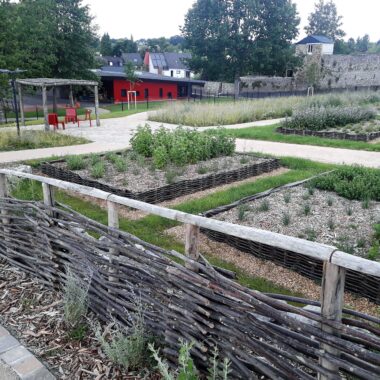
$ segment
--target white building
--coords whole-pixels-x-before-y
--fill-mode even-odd
[[[296,53],[299,55],[307,55],[305,54],[311,55],[317,53],[323,55],[332,55],[334,51],[334,41],[329,38],[325,36],[317,35],[310,35],[296,43]]]
[[[170,77],[179,78],[187,78],[194,77],[190,70],[186,61],[191,58],[191,54],[187,53],[178,53],[172,52],[156,53],[146,52],[144,63],[146,67],[149,67],[149,73],[162,75]]]

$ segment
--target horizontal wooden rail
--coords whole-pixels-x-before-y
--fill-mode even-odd
[[[22,172],[6,169],[0,169],[0,174],[33,180],[58,188],[75,192],[84,195],[126,206],[169,219],[223,233],[233,236],[291,251],[316,259],[329,262],[343,268],[352,270],[374,276],[380,277],[380,263],[372,261],[340,251],[336,247],[309,241],[272,232],[216,220],[154,205],[116,195],[97,189],[64,181]]]

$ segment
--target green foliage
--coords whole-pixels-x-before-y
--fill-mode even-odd
[[[99,162],[92,166],[90,172],[92,177],[96,179],[103,178],[105,174],[105,167],[104,163],[100,161],[101,162]]]
[[[125,159],[121,157],[118,157],[116,161],[114,163],[115,166],[117,171],[120,172],[125,172],[127,168],[127,163]]]
[[[101,157],[97,154],[92,153],[91,155],[90,153],[89,160],[91,166],[92,166],[96,164],[100,161],[101,161]]]
[[[66,278],[63,293],[64,312],[64,316],[65,322],[69,325],[70,329],[80,328],[82,322],[87,312],[88,303],[88,287],[78,276],[74,274],[71,270],[67,269],[66,272]]]
[[[327,201],[328,206],[331,207],[333,205],[334,201],[332,197],[330,196],[328,196]]]
[[[370,249],[367,256],[369,260],[378,260],[380,257],[380,223],[376,223],[373,227],[374,231],[372,247]]]
[[[102,35],[100,42],[100,52],[102,56],[111,56],[112,54],[112,45],[110,37],[108,33],[106,33]]]
[[[307,203],[303,205],[303,213],[305,216],[310,215],[311,211],[311,207],[310,204]]]
[[[147,348],[150,338],[147,333],[144,321],[143,311],[144,311],[140,301],[136,301],[136,311],[132,317],[132,323],[131,327],[126,327],[118,322],[114,321],[115,322],[108,326],[103,331],[99,324],[93,327],[95,335],[100,344],[103,351],[108,358],[110,360],[114,363],[122,366],[127,370],[137,370],[143,368],[149,361],[147,353]]]
[[[339,195],[348,199],[352,199],[366,201],[366,200],[379,201],[380,199],[380,170],[353,166],[347,166],[338,169],[327,175],[321,176],[312,180],[314,186],[319,189],[336,192]]]
[[[342,107],[326,107],[322,106],[320,107],[316,106],[311,108],[298,110],[293,113],[292,117],[287,119],[281,123],[282,127],[287,128],[318,131],[368,120],[373,119],[376,115],[375,110],[365,107],[356,106]]]
[[[179,166],[191,163],[193,164],[205,160],[221,156],[229,155],[233,154],[235,147],[235,143],[234,139],[228,136],[221,130],[213,131],[213,133],[199,133],[193,130],[184,129],[179,127],[173,131],[162,128],[153,133],[148,125],[144,127],[139,127],[136,133],[131,140],[131,144],[134,151],[145,157],[152,157],[156,168],[161,169],[165,167],[170,163]]]
[[[69,156],[66,158],[67,168],[70,170],[81,170],[85,168],[86,166],[86,162],[83,157],[84,156],[72,155],[74,156]]]
[[[284,212],[286,213],[283,213],[282,218],[282,222],[284,226],[288,226],[290,224],[291,220],[290,214],[288,212]]]
[[[332,231],[334,230],[336,226],[335,223],[334,219],[333,218],[329,218],[328,223],[328,228]]]
[[[248,0],[225,0],[219,1],[197,0],[185,17],[185,21],[182,31],[192,55],[189,66],[195,71],[200,72],[203,79],[209,80],[233,82],[236,77],[255,72],[269,75],[284,73],[288,64],[296,61],[291,49],[291,42],[298,34],[297,28],[300,20],[297,16],[295,5],[286,0],[279,0],[275,2],[260,0],[256,2]]]
[[[132,62],[128,61],[124,66],[124,72],[126,76],[126,80],[130,83],[130,89],[131,91],[134,87],[135,83],[139,81],[139,78],[135,71],[136,68]]]
[[[199,380],[200,378],[199,373],[190,354],[191,349],[194,345],[194,342],[190,343],[180,340],[181,347],[180,345],[178,360],[178,369],[175,371],[171,371],[167,362],[160,357],[160,352],[151,344],[149,344],[149,348],[157,364],[157,368],[164,380]],[[210,367],[209,365],[207,380],[227,380],[230,372],[230,361],[225,358],[222,364],[219,361],[219,354],[216,347],[210,360]]]
[[[310,14],[308,19],[309,23],[305,28],[305,31],[309,34],[321,35],[326,36],[334,40],[345,35],[345,32],[341,29],[342,23],[342,16],[338,16],[337,9],[335,3],[331,0],[327,1],[323,0],[319,0],[315,5],[315,10]]]
[[[317,237],[317,235],[316,231],[312,228],[308,228],[303,232],[305,232],[306,238],[307,240],[311,241],[315,241]]]
[[[257,209],[260,212],[265,212],[269,210],[270,206],[270,205],[269,201],[265,199],[266,200],[263,200],[260,204]]]
[[[238,209],[238,219],[239,221],[243,221],[245,219],[245,215],[248,210],[249,212],[249,208],[250,209],[248,205],[244,204],[240,205],[239,204],[237,211]]]

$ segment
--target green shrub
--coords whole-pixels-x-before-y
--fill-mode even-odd
[[[284,212],[286,213],[283,213],[282,218],[282,222],[284,226],[288,226],[290,224],[291,218],[289,213],[288,212]]]
[[[91,155],[90,153],[89,160],[92,167],[94,165],[101,161],[101,157],[97,154],[92,153]]]
[[[86,168],[86,163],[83,157],[82,156],[74,155],[73,156],[69,156],[66,158],[67,168],[70,170],[82,170],[82,169]]]
[[[352,123],[356,123],[375,118],[376,113],[373,109],[359,106],[350,106],[348,107],[311,107],[311,108],[294,111],[292,117],[285,120],[281,123],[282,127],[287,128],[318,131],[345,125]]]
[[[319,189],[336,192],[339,195],[348,199],[366,201],[364,200],[380,201],[380,170],[376,169],[372,169],[354,166],[350,167],[344,167],[336,170],[330,174],[318,177],[312,180],[314,186]]]
[[[63,300],[64,316],[65,322],[69,325],[70,329],[75,329],[81,326],[81,324],[87,312],[88,304],[88,286],[76,275],[70,270],[66,268],[66,277],[63,292]]]
[[[103,178],[105,174],[105,166],[103,162],[99,162],[97,163],[91,167],[91,176],[96,179]]]
[[[112,152],[105,154],[106,161],[107,160],[114,164],[120,159],[120,156],[114,153],[110,153]]]
[[[182,166],[190,163],[194,164],[200,161],[207,160],[215,157],[233,155],[235,148],[235,140],[220,129],[211,131],[207,133],[199,133],[194,130],[185,129],[180,127],[172,131],[162,128],[159,129],[153,133],[149,126],[139,128],[131,140],[132,146],[135,152],[145,157],[152,157],[156,168],[161,169],[170,163],[178,166]]]
[[[269,210],[270,206],[270,205],[268,200],[263,200],[259,206],[258,207],[258,211],[261,212],[265,212]]]
[[[127,164],[125,159],[121,157],[117,157],[117,158],[114,163],[115,167],[118,172],[125,172],[127,168]]]

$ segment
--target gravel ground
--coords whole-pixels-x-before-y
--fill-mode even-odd
[[[349,200],[339,196],[335,193],[313,189],[311,195],[308,189],[303,186],[299,186],[289,190],[283,190],[268,197],[245,204],[215,216],[216,219],[246,226],[250,226],[283,234],[315,241],[335,246],[348,253],[354,254],[365,258],[372,243],[373,225],[380,221],[380,202],[371,202],[368,209],[363,208],[362,202]]]
[[[293,292],[301,295],[308,299],[319,301],[321,288],[313,281],[304,277],[297,273],[281,266],[277,265],[272,262],[257,258],[247,253],[242,252],[226,244],[213,241],[203,234],[200,234],[200,251],[229,263],[233,264],[249,276],[263,278],[278,286],[285,288]],[[374,316],[380,317],[380,306],[370,302],[368,299],[346,292],[344,298],[345,307],[353,309]],[[180,242],[184,242],[185,232],[184,226],[179,226],[168,230],[165,232],[175,238]]]
[[[220,173],[224,171],[236,169],[265,161],[267,159],[255,157],[251,155],[237,155],[229,157],[220,157],[195,164],[182,167],[170,167],[165,170],[152,169],[151,160],[144,160],[140,158],[136,160],[131,159],[129,154],[125,158],[127,166],[127,170],[122,172],[118,172],[113,164],[105,158],[102,159],[106,168],[105,177],[97,179],[98,182],[135,192],[140,192],[153,189],[167,185],[167,184],[184,180],[199,178],[208,176],[213,173]],[[77,170],[74,172],[85,178],[89,178],[94,179],[91,175],[91,166],[88,162],[88,168],[81,170]],[[58,163],[54,165],[61,167],[66,168],[66,163]]]

